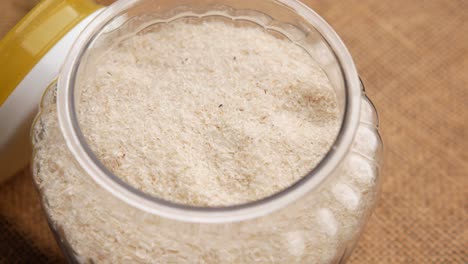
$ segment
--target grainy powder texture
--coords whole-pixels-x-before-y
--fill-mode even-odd
[[[305,52],[287,41],[277,39],[256,28],[238,28],[224,24],[211,22],[206,24],[166,24],[153,32],[133,37],[109,50],[101,59],[98,71],[85,82],[81,93],[80,118],[86,137],[97,154],[112,171],[129,183],[149,193],[177,202],[200,205],[226,205],[257,199],[278,191],[301,177],[317,163],[330,146],[337,129],[337,115],[334,96],[326,77]],[[378,176],[378,162],[376,158],[380,142],[377,134],[375,112],[364,96],[361,103],[360,125],[348,154],[317,188],[284,207],[261,217],[235,222],[210,223],[178,221],[143,211],[120,200],[99,186],[88,173],[81,168],[67,147],[58,123],[55,89],[50,88],[44,96],[40,113],[34,126],[33,141],[34,146],[33,173],[52,227],[60,236],[60,243],[67,249],[67,254],[80,263],[201,263],[205,264],[296,263],[339,263],[349,255],[363,223],[373,204]]]
[[[114,46],[98,60],[99,69],[87,78],[81,90],[81,101],[79,105],[79,118],[86,137],[95,153],[111,171],[136,188],[165,199],[185,204],[211,206],[238,204],[266,197],[290,185],[314,168],[331,146],[337,134],[339,119],[334,91],[326,75],[306,51],[288,40],[275,37],[259,27],[239,27],[221,22],[206,22],[198,24],[177,22],[158,27],[149,32],[136,35]]]

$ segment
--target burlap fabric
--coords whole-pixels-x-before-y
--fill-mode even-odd
[[[468,0],[404,0],[382,1],[373,0],[345,1],[332,0],[328,1],[310,0],[306,2],[328,20],[344,40],[354,57],[369,94],[378,108],[381,120],[381,130],[385,146],[385,160],[381,199],[351,259],[350,263],[468,263],[468,27]],[[0,263],[19,263],[64,262],[44,218],[29,173],[26,169],[0,187]],[[0,36],[4,35],[38,0],[0,0]]]

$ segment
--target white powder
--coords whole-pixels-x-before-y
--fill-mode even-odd
[[[170,200],[185,204],[217,206],[242,203],[266,197],[292,184],[312,169],[328,151],[338,131],[339,119],[334,91],[326,75],[305,50],[288,40],[279,40],[259,27],[240,28],[223,22],[207,22],[200,24],[176,22],[161,27],[155,31],[133,37],[112,48],[97,61],[99,69],[87,79],[81,91],[80,120],[85,135],[95,153],[112,172],[140,190]]]
[[[314,166],[327,149],[336,132],[336,113],[334,97],[326,78],[302,51],[290,43],[272,38],[258,29],[240,29],[214,23],[201,26],[187,25],[166,25],[158,32],[133,38],[105,55],[97,75],[90,79],[82,95],[80,119],[88,139],[100,158],[118,175],[138,188],[170,200],[193,204],[232,204],[263,197],[289,185]],[[373,204],[378,171],[374,159],[378,136],[372,125],[372,110],[364,107],[357,139],[348,156],[318,189],[284,208],[265,216],[240,222],[217,224],[190,223],[171,220],[141,211],[119,200],[101,188],[77,164],[67,148],[58,126],[54,88],[45,94],[41,107],[41,113],[35,124],[33,138],[35,153],[33,164],[34,177],[43,198],[44,207],[55,229],[72,249],[69,253],[81,262],[106,263],[326,263],[338,261],[359,233],[361,223]],[[208,42],[202,34],[219,37],[220,31],[229,41]],[[160,51],[157,57],[149,50],[137,60],[138,49],[152,48]],[[170,51],[183,49],[184,44],[188,53]],[[114,78],[104,77],[108,70]],[[188,40],[175,42],[176,37]],[[133,63],[125,66],[126,58]],[[211,63],[205,62],[210,53]],[[355,152],[365,151],[364,156]],[[157,77],[148,76],[149,71]]]

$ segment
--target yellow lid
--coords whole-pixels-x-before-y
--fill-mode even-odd
[[[45,54],[71,29],[83,19],[101,7],[92,0],[43,0],[32,10],[0,41],[0,106],[5,102],[8,97],[22,80]]]

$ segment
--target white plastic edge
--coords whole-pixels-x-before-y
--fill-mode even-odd
[[[103,9],[99,9],[87,17],[79,23],[51,48],[31,70],[20,83],[0,108],[0,182],[5,180],[23,168],[29,163],[31,156],[31,149],[29,135],[30,127],[33,119],[37,111],[43,92],[48,86],[58,75],[59,71],[63,64],[67,54],[79,35],[83,30]]]

